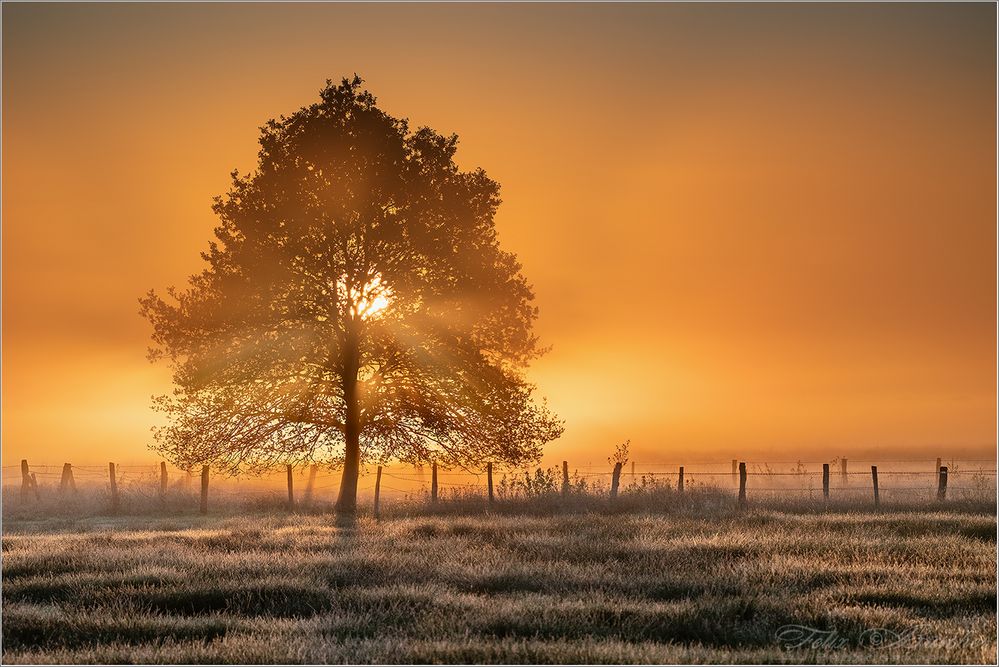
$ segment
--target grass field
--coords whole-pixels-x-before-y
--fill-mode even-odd
[[[352,662],[651,663],[674,662],[996,662],[996,525],[994,506],[833,512],[693,506],[669,511],[630,510],[397,516],[336,527],[332,515],[265,512],[254,515],[203,518],[195,515],[27,519],[5,518],[3,544],[3,658],[5,663],[154,662]]]

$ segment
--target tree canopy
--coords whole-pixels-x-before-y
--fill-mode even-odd
[[[259,162],[252,174],[233,172],[231,189],[213,203],[219,222],[204,258],[207,265],[183,290],[168,289],[165,299],[152,290],[139,302],[154,331],[150,359],[166,359],[172,366],[175,390],[154,402],[168,417],[166,426],[154,430],[155,448],[181,466],[209,464],[231,472],[285,463],[324,461],[345,466],[338,508],[353,510],[360,462],[385,460],[476,467],[488,461],[518,465],[538,459],[543,445],[561,434],[561,422],[532,396],[534,388],[525,380],[526,365],[542,352],[531,327],[537,316],[534,295],[515,256],[499,247],[494,220],[500,202],[498,185],[481,170],[461,171],[454,162],[458,140],[424,127],[411,132],[407,121],[384,113],[357,76],[337,84],[327,81],[318,102],[261,127]]]

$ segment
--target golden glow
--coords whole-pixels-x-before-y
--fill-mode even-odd
[[[365,310],[366,315],[369,316],[375,315],[387,308],[390,303],[388,296],[384,295],[378,295],[373,298],[369,306]]]
[[[350,306],[351,315],[356,318],[369,319],[376,317],[391,305],[392,290],[388,285],[384,284],[380,275],[375,275],[359,287],[352,286],[348,287],[345,279],[341,279],[337,285],[338,294],[345,296]]]
[[[984,3],[621,4],[135,3],[3,3],[3,463],[149,461],[149,396],[170,391],[169,372],[144,360],[151,331],[137,315],[137,298],[148,289],[177,285],[197,270],[215,224],[210,198],[227,190],[230,171],[255,167],[260,124],[315,101],[325,79],[360,73],[385,111],[460,137],[457,159],[464,170],[481,166],[503,186],[497,224],[502,247],[516,253],[538,297],[538,335],[553,350],[529,371],[554,410],[567,420],[566,434],[549,448],[549,462],[600,463],[626,438],[637,461],[772,456],[783,458],[989,454],[995,445],[995,5]],[[391,314],[390,294],[372,294],[361,308],[366,317]]]

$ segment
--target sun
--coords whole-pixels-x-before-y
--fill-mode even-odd
[[[347,288],[345,279],[341,278],[337,286],[340,293],[346,292],[347,297],[351,305],[350,309],[353,316],[365,320],[376,317],[388,309],[392,302],[392,290],[385,284],[380,275],[375,275],[362,286]]]
[[[370,317],[376,315],[387,308],[390,304],[390,300],[388,294],[378,294],[368,302],[366,304],[362,312],[362,317]]]

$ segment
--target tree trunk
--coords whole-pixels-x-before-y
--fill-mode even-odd
[[[353,515],[356,511],[356,501],[360,461],[360,412],[357,377],[359,368],[359,343],[357,330],[349,325],[345,342],[342,377],[346,408],[345,423],[345,455],[343,473],[337,501],[335,505],[335,512]]]

